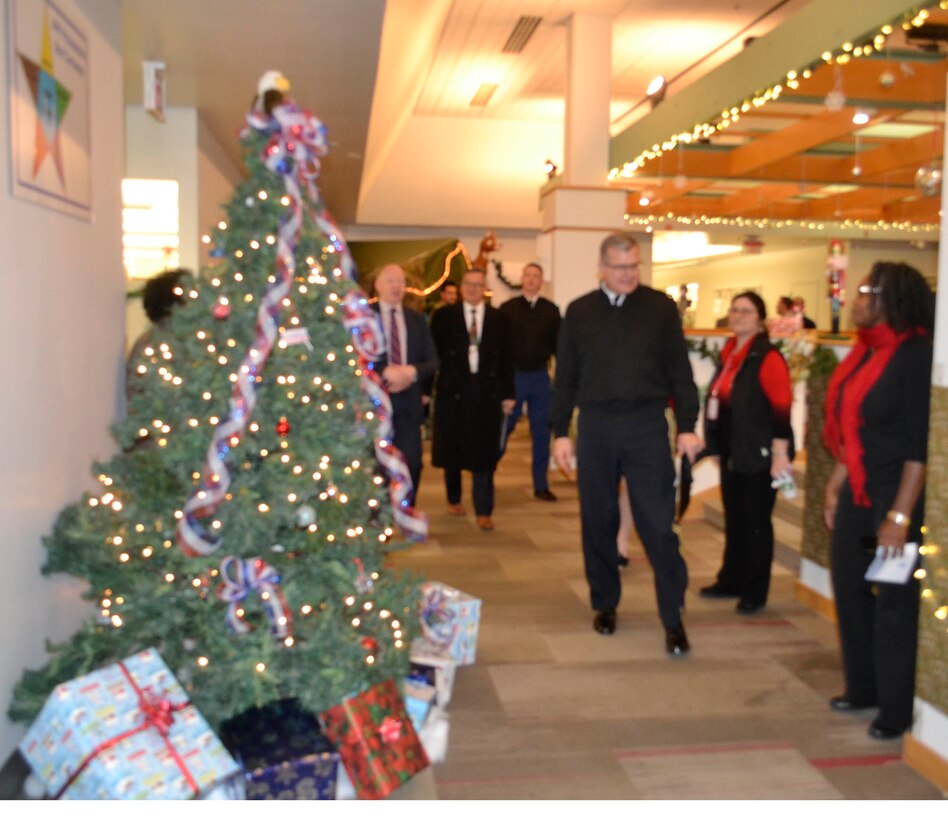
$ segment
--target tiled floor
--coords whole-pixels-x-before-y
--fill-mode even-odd
[[[901,742],[876,742],[865,734],[871,714],[848,716],[830,712],[826,701],[841,689],[834,627],[793,598],[794,574],[776,565],[769,608],[750,618],[736,615],[732,601],[706,601],[695,593],[716,573],[722,546],[721,534],[698,518],[701,505],[694,502],[681,532],[691,578],[685,619],[693,652],[684,660],[666,657],[649,568],[640,549],[634,546],[631,566],[625,570],[617,633],[606,638],[593,632],[580,554],[577,488],[556,475],[551,486],[561,500],[552,504],[533,499],[529,475],[529,440],[523,427],[517,431],[496,476],[495,532],[483,533],[476,528],[465,474],[466,519],[447,515],[441,473],[426,466],[418,505],[430,515],[430,540],[393,557],[396,564],[467,591],[484,600],[477,664],[459,670],[451,710],[451,733],[447,760],[433,769],[440,799],[940,799],[939,790],[901,763]]]

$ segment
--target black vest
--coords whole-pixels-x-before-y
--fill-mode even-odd
[[[771,461],[771,447],[774,434],[772,407],[760,384],[759,373],[764,358],[773,347],[765,334],[758,334],[750,343],[751,347],[734,378],[729,402],[720,402],[717,421],[705,420],[705,437],[709,454],[719,455],[728,465],[731,470],[738,473],[756,473],[769,471]],[[794,444],[792,430],[787,451],[791,461],[794,456]],[[712,381],[717,380],[723,366],[719,366]]]

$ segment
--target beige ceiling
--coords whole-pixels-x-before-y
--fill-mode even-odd
[[[545,181],[543,166],[547,157],[562,164],[567,18],[574,12],[602,14],[613,19],[612,114],[614,134],[649,113],[644,90],[655,73],[670,78],[669,98],[741,51],[747,37],[760,37],[809,4],[803,0],[387,0],[124,0],[126,102],[140,103],[142,58],[166,60],[169,104],[196,106],[218,140],[237,155],[236,137],[261,72],[280,68],[291,79],[293,96],[327,123],[333,145],[321,182],[327,203],[342,224],[538,228],[538,191]],[[651,185],[655,206],[675,200],[678,208],[708,206],[736,214],[744,207],[789,199],[805,204],[811,197],[834,198],[823,210],[838,211],[845,197],[869,207],[849,190],[823,189],[854,181],[840,171],[817,190],[813,175],[801,181],[784,170],[766,194],[758,189],[769,163],[736,161],[727,174],[709,171],[707,158],[694,151],[666,159],[645,183],[629,183],[637,202],[640,184]],[[827,119],[821,91],[813,85],[797,99],[774,104],[714,141],[714,147],[754,154],[748,144],[765,139],[778,140],[782,129],[807,129],[808,116]],[[915,122],[925,130],[915,140],[936,140],[942,129],[927,106],[923,111],[891,105],[873,121]],[[897,189],[912,185],[905,169],[899,173],[874,165],[876,194],[863,196],[876,204],[892,203]],[[541,18],[521,52],[504,54],[503,46],[522,15]],[[471,106],[475,92],[484,82],[497,84],[486,106]],[[829,127],[825,143],[852,140],[852,129]],[[874,136],[864,135],[862,151],[881,147]],[[853,154],[841,148],[840,169]],[[842,15],[851,0],[838,0]],[[939,91],[944,100],[944,71]],[[688,191],[680,182],[688,174]]]

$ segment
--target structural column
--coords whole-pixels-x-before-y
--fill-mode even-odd
[[[540,195],[542,230],[538,251],[550,275],[553,299],[563,310],[572,299],[596,287],[596,263],[599,244],[607,234],[627,227],[624,219],[626,196],[624,191],[607,188],[611,83],[611,17],[579,13],[571,16],[567,23],[568,57],[563,169],[561,175],[542,189]],[[650,243],[648,235],[642,234],[643,281],[650,281]]]

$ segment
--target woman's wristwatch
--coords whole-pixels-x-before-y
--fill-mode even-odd
[[[886,514],[886,519],[899,526],[908,528],[910,520],[910,516],[894,510],[889,510]]]

